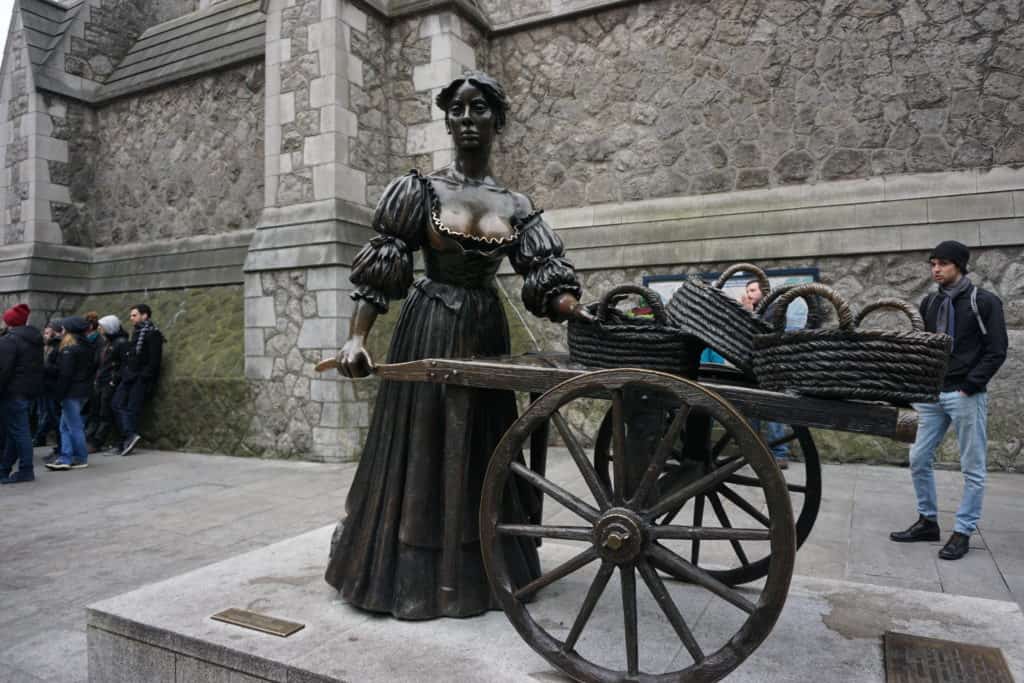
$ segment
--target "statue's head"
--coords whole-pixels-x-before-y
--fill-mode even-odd
[[[453,138],[456,148],[471,147],[476,145],[489,147],[495,135],[502,130],[505,124],[509,104],[504,89],[494,78],[482,72],[473,72],[452,80],[436,97],[435,103],[445,114],[446,127]]]

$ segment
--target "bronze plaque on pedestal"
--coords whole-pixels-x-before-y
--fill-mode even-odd
[[[306,625],[236,608],[231,608],[215,614],[211,618],[215,620],[282,637],[287,637],[303,629]]]

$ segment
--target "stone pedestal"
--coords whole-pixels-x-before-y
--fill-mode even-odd
[[[342,603],[322,578],[332,527],[328,526],[293,538],[91,606],[88,611],[89,683],[192,683],[200,681],[303,683],[398,681],[568,681],[528,647],[501,611],[474,618],[404,622],[360,612]],[[1002,648],[1016,680],[1024,680],[1024,655],[1018,637],[1024,630],[1024,616],[1016,603],[795,577],[783,615],[769,637],[728,680],[760,683],[811,680],[881,683],[885,680],[880,639],[885,629]],[[733,635],[742,614],[730,605],[710,598],[704,590],[671,582],[670,590],[706,652]],[[530,610],[554,635],[566,635],[594,572],[591,565],[542,592]],[[625,661],[618,581],[612,581],[578,644],[581,652]],[[656,666],[677,670],[689,665],[687,655],[648,593],[639,591],[643,623],[641,656]],[[305,624],[304,629],[286,639],[210,620],[211,615],[234,606]],[[547,569],[576,554],[573,544],[544,543],[541,558]]]

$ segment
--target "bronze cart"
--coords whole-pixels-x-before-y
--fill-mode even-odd
[[[704,365],[697,382],[673,375],[637,369],[591,371],[571,364],[564,354],[533,354],[499,359],[432,359],[377,367],[378,377],[394,380],[444,383],[449,411],[445,469],[445,503],[458,509],[464,503],[465,434],[456,421],[474,388],[503,389],[530,393],[531,404],[505,434],[493,455],[486,476],[480,510],[481,548],[491,585],[509,619],[530,646],[560,670],[581,681],[718,681],[744,661],[770,633],[785,602],[798,548],[813,527],[821,495],[820,463],[809,428],[879,435],[909,443],[916,432],[916,412],[884,405],[814,399],[769,392],[746,385],[739,374]],[[735,633],[718,651],[705,653],[669,591],[664,576],[701,587],[747,616]],[[616,568],[620,574],[625,656],[625,669],[606,667],[578,653],[576,644]],[[638,573],[693,661],[685,669],[656,673],[645,672],[639,659]],[[501,539],[505,535],[578,541],[580,552],[526,586],[514,587],[504,562]],[[552,636],[553,626],[532,616],[528,605],[539,591],[594,562],[599,566],[566,635]],[[510,477],[517,477],[577,516],[581,522],[572,526],[544,524],[539,511],[526,525],[501,519],[502,496]],[[803,484],[787,483],[766,444],[749,425],[750,418],[789,424],[784,440],[800,444],[807,474]],[[546,456],[550,425],[557,429],[590,495],[581,497],[546,477]],[[611,406],[593,443],[592,459],[563,416],[575,401],[606,402]],[[701,542],[727,541],[736,557],[731,567],[701,563]],[[729,520],[724,500],[743,511],[754,522],[738,528]],[[444,543],[454,549],[462,537],[456,521],[445,528]],[[735,586],[764,578],[757,597]],[[452,585],[457,567],[442,567],[442,585]],[[669,546],[678,541],[689,542],[689,558]],[[704,526],[705,506],[716,520],[718,525]],[[801,500],[798,518],[794,519],[792,498]],[[689,524],[676,521],[685,505],[693,504],[684,514]],[[520,455],[525,449],[531,453],[528,466]]]

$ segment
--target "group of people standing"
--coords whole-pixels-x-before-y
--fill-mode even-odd
[[[148,304],[138,304],[130,310],[132,333],[125,332],[118,317],[90,312],[83,316],[73,316],[47,323],[42,332],[28,323],[31,310],[22,302],[3,312],[4,329],[0,334],[0,484],[10,484],[34,481],[33,446],[44,446],[50,432],[56,432],[57,446],[44,460],[46,468],[57,471],[88,468],[89,455],[109,447],[116,430],[121,438],[106,454],[130,455],[139,442],[138,421],[145,401],[159,377],[164,336],[150,318],[152,313]],[[33,414],[37,425],[33,436],[31,428]]]

